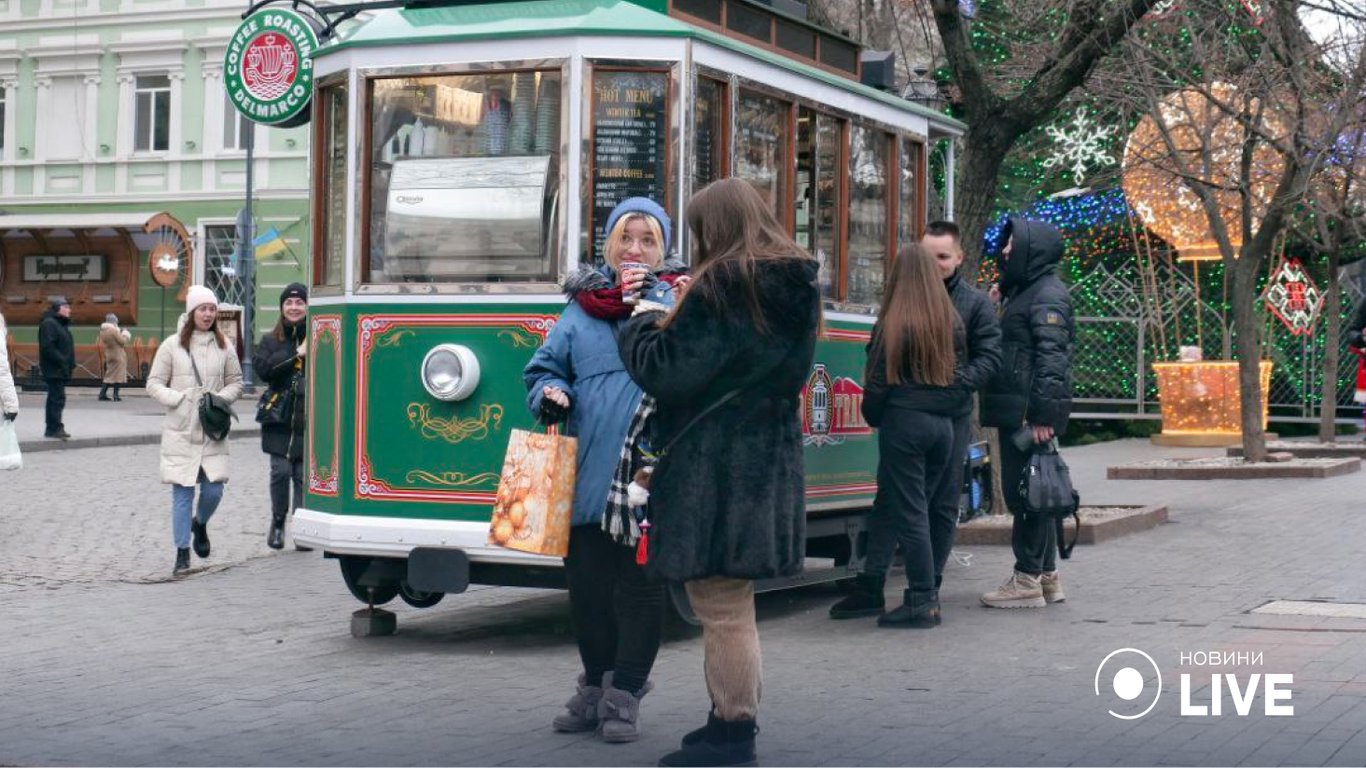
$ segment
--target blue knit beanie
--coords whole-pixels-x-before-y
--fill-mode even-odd
[[[664,242],[661,246],[662,254],[667,258],[671,241],[671,221],[664,209],[652,200],[642,197],[634,197],[624,200],[616,206],[606,220],[603,231],[605,236],[610,234],[614,226],[623,215],[634,213],[639,213],[647,215],[657,220],[660,225]]]

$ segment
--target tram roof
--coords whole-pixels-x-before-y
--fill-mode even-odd
[[[930,119],[936,127],[958,134],[967,128],[962,122],[910,101],[764,49],[679,20],[626,0],[520,0],[512,2],[494,2],[402,8],[377,11],[373,16],[318,52],[317,56],[348,48],[544,37],[579,36],[691,37],[734,51]]]

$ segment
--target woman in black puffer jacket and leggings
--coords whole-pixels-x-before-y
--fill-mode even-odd
[[[286,519],[303,501],[303,452],[306,421],[305,392],[307,337],[307,288],[299,283],[292,283],[283,290],[280,299],[281,314],[274,329],[262,339],[253,356],[255,371],[270,389],[266,396],[279,398],[288,410],[284,424],[264,423],[261,430],[263,451],[271,456],[270,489],[272,509],[272,520],[267,542],[272,549],[283,549]],[[300,551],[308,548],[295,545]]]

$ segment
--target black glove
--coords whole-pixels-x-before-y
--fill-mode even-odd
[[[6,412],[4,415],[4,419],[7,421],[16,421],[18,414],[17,412]]]
[[[556,424],[566,419],[572,406],[572,399],[570,406],[562,406],[557,403],[548,396],[543,396],[540,408],[540,417],[542,422],[547,425]]]

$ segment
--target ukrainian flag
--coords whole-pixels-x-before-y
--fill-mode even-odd
[[[288,250],[285,240],[277,230],[272,227],[255,238],[253,244],[255,256],[257,260],[265,259]]]

